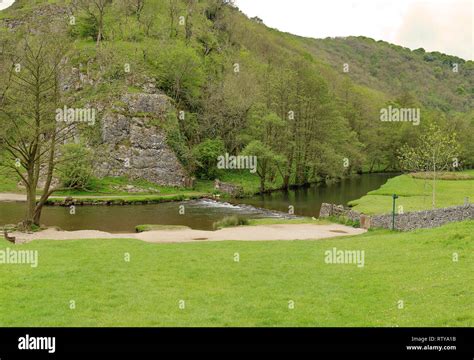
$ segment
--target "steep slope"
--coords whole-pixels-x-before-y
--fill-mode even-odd
[[[142,175],[159,183],[180,183],[184,174],[213,178],[220,171],[213,160],[224,153],[253,155],[259,158],[259,176],[263,184],[298,185],[330,177],[339,177],[358,171],[398,169],[398,152],[404,144],[413,144],[430,123],[436,123],[446,131],[459,133],[461,163],[466,166],[474,165],[474,149],[471,139],[474,132],[473,97],[474,93],[473,62],[442,54],[411,50],[365,38],[323,39],[307,39],[270,29],[258,21],[249,19],[237,9],[220,0],[186,1],[145,0],[143,11],[137,11],[133,1],[112,1],[104,13],[103,29],[99,30],[94,7],[85,12],[79,1],[57,0],[19,1],[12,8],[0,13],[0,34],[4,40],[27,34],[51,33],[65,36],[68,47],[64,70],[64,100],[70,107],[97,107],[99,117],[96,128],[81,129],[81,137],[86,145],[99,151],[107,138],[107,123],[112,124],[122,115],[125,123],[116,127],[118,140],[109,142],[116,147],[114,165],[103,165],[103,173],[136,177]],[[130,123],[148,115],[140,110],[133,114],[116,114],[112,109],[125,109],[122,99],[133,96],[150,99],[167,98],[168,110],[155,119],[148,133],[152,137],[160,132],[160,143],[172,149],[176,156],[154,149],[153,156],[145,156],[137,167],[125,169],[119,164],[133,152],[129,145],[138,150],[139,141],[131,140]],[[409,124],[380,122],[380,110],[388,105],[420,107],[424,118],[418,128]],[[176,166],[166,165],[160,176],[155,164],[165,164],[170,157]],[[350,66],[347,73],[342,70],[345,63]],[[458,73],[452,70],[457,63]]]
[[[427,52],[423,49],[412,50],[385,42],[363,37],[349,37],[347,38],[308,39],[300,39],[307,49],[318,58],[323,59],[337,71],[343,71],[343,64],[349,64],[349,77],[359,84],[378,90],[395,97],[405,92],[410,92],[420,99],[424,106],[445,110],[467,111],[474,107],[474,62],[465,60],[455,56],[446,55],[438,52]]]

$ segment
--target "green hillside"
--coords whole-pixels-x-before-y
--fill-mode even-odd
[[[34,29],[37,37],[47,36],[67,45],[66,53],[65,76],[76,70],[89,81],[83,86],[73,86],[64,91],[62,101],[70,106],[95,106],[101,110],[120,106],[120,96],[127,93],[157,92],[167,94],[175,109],[158,121],[167,133],[167,140],[188,172],[204,180],[223,176],[213,160],[224,153],[258,156],[258,175],[262,190],[277,183],[285,187],[343,176],[354,172],[398,169],[398,154],[403,144],[413,144],[430,123],[436,122],[445,132],[456,132],[461,147],[460,162],[465,169],[474,165],[474,122],[473,99],[474,91],[473,62],[438,53],[428,53],[421,49],[413,51],[383,42],[357,37],[334,39],[307,39],[279,32],[247,17],[236,8],[221,0],[161,0],[105,1],[103,28],[99,26],[98,13],[94,7],[78,6],[88,1],[19,1],[1,14],[1,42],[13,53],[18,52],[19,40]],[[408,123],[389,123],[380,121],[380,109],[390,106],[421,108],[421,126]],[[101,126],[81,131],[82,142],[93,150],[97,147]],[[452,71],[453,64],[460,64],[458,73]],[[342,71],[345,63],[349,64],[349,73]]]

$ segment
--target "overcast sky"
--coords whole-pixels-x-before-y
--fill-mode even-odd
[[[334,0],[235,0],[236,5],[250,17],[259,16],[269,26],[287,32],[303,36],[319,38],[340,36],[361,35],[373,38],[377,40],[383,40],[414,49],[421,47],[429,51],[438,51],[474,61],[474,25],[474,0]],[[0,0],[0,9],[10,6],[15,1],[11,0]]]
[[[14,0],[0,0],[0,10],[1,10],[11,5],[12,3],[13,5]]]

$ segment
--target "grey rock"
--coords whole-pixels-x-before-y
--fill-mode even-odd
[[[168,98],[160,94],[126,94],[121,98],[124,104],[123,113],[109,112],[102,117],[102,141],[105,150],[97,161],[100,165],[97,171],[96,176],[126,176],[132,179],[144,179],[161,185],[185,187],[187,173],[173,151],[168,145],[165,132],[155,122],[161,120],[172,107]]]

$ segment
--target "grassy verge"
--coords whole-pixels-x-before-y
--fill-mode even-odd
[[[371,231],[361,236],[313,241],[235,242],[173,244],[151,244],[133,240],[39,241],[22,246],[1,242],[0,249],[38,250],[40,264],[36,269],[26,265],[0,265],[0,325],[6,326],[382,326],[474,326],[474,310],[472,306],[473,282],[469,280],[474,262],[474,221],[400,234],[383,230]],[[365,266],[325,264],[325,252],[334,248],[341,250],[365,250]],[[179,308],[179,300],[185,300],[185,310]],[[236,251],[240,256],[240,262],[233,261]],[[130,262],[124,261],[124,253],[130,254]],[[75,301],[75,310],[69,309],[70,301]],[[453,253],[459,254],[459,261],[453,261]],[[295,309],[289,309],[289,301],[294,301]],[[404,303],[403,309],[397,308],[400,300]]]
[[[260,178],[255,174],[250,173],[247,169],[247,171],[241,170],[243,171],[228,171],[223,173],[219,176],[219,180],[236,185],[242,186],[245,195],[253,195],[260,192]],[[273,182],[267,181],[266,184],[266,191],[276,190],[280,189],[283,185],[283,180],[282,182],[281,177],[277,177]]]
[[[109,195],[120,196],[147,195],[166,195],[184,193],[191,191],[191,189],[180,188],[169,186],[163,186],[144,180],[131,180],[124,177],[106,177],[100,179],[96,178],[92,179],[91,183],[87,191],[81,190],[70,190],[61,192],[57,192],[53,195],[60,196],[84,196],[88,197],[93,196]],[[132,193],[127,190],[127,186],[132,187],[138,193]],[[199,183],[198,188],[205,188],[205,184]]]
[[[368,214],[375,214],[390,213],[392,210],[392,195],[396,194],[400,197],[397,201],[397,206],[403,206],[403,212],[432,209],[432,182],[427,179],[416,178],[409,175],[402,175],[391,179],[387,183],[377,190],[369,192],[366,196],[348,203],[356,210]],[[436,181],[436,207],[440,208],[461,205],[465,203],[465,198],[468,197],[472,203],[474,196],[474,181],[468,179],[464,180],[463,177],[474,175],[474,171],[470,170],[464,172],[459,175],[462,180],[451,180],[457,177],[449,176],[450,180],[441,180]]]
[[[180,230],[184,230],[191,229],[187,226],[175,225],[154,225],[146,224],[144,225],[140,225],[136,226],[136,232],[141,233],[141,232],[158,231]]]
[[[267,225],[288,224],[304,224],[325,225],[333,223],[329,220],[321,219],[317,219],[313,220],[312,218],[306,217],[298,217],[300,218],[290,219],[267,218],[261,219],[249,219],[249,226]]]
[[[203,198],[209,194],[189,191],[181,194],[159,195],[119,195],[82,197],[74,199],[76,204],[89,205],[103,205],[105,204],[110,205],[155,204],[159,203],[192,200]],[[47,205],[56,205],[63,204],[65,200],[64,198],[55,198],[53,197],[47,200]]]

